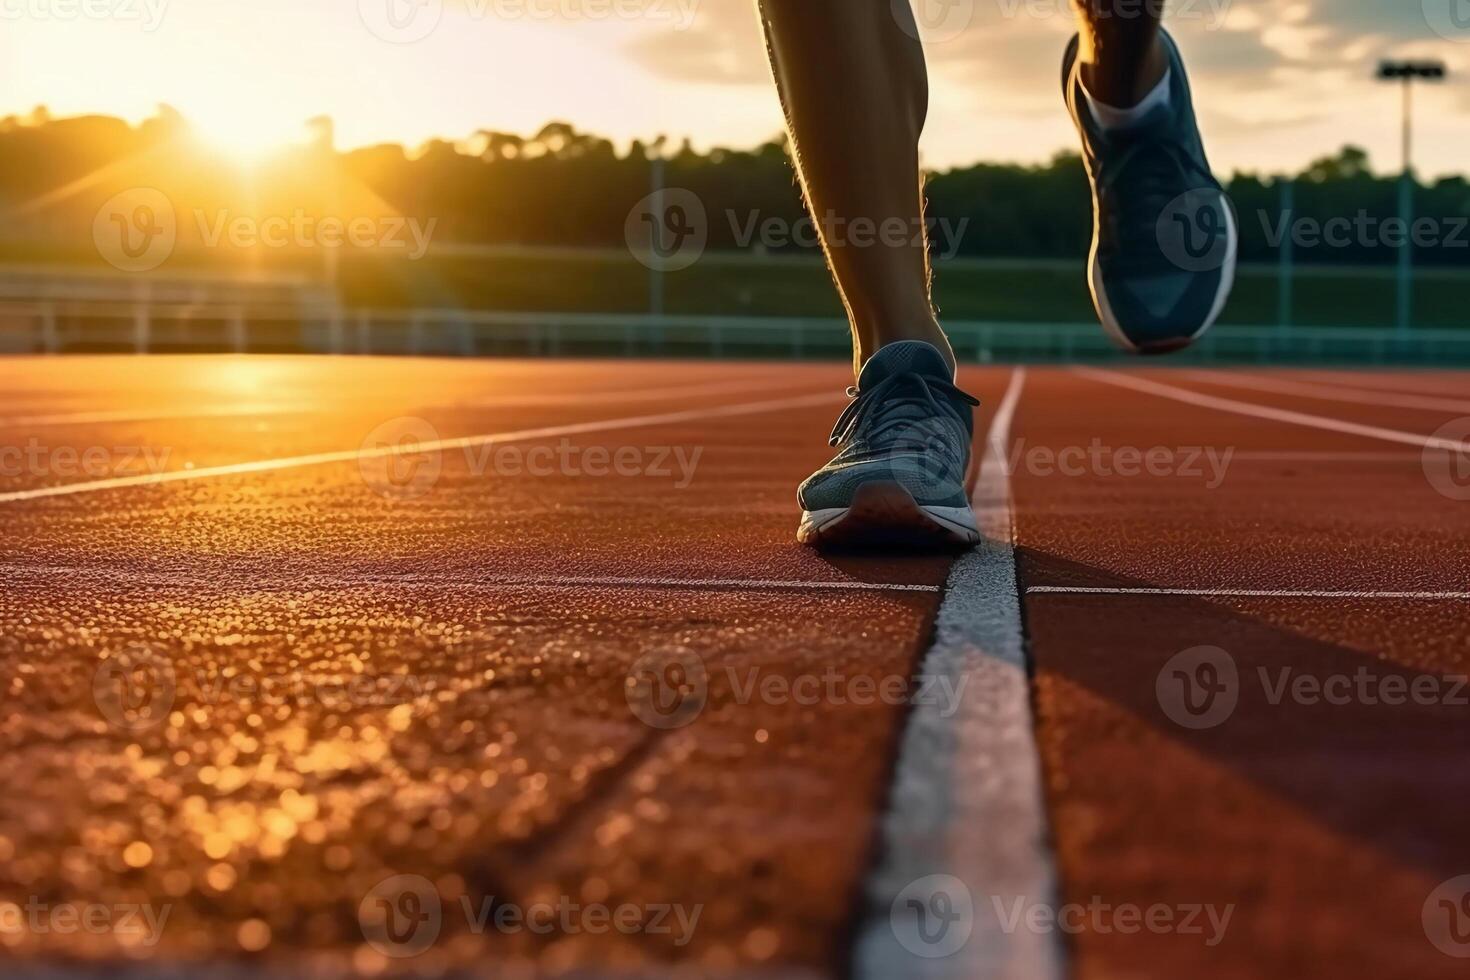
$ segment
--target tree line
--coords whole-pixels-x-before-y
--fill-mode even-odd
[[[285,151],[251,174],[197,140],[185,120],[167,108],[138,126],[103,116],[55,118],[41,108],[26,116],[0,119],[0,237],[9,243],[63,244],[85,242],[100,202],[132,186],[156,187],[182,208],[283,213],[395,213],[435,220],[435,243],[622,248],[629,211],[650,191],[658,156],[664,185],[690,190],[706,207],[710,249],[766,247],[748,234],[756,219],[796,224],[804,213],[785,142],[776,140],[748,149],[675,147],[635,142],[621,151],[607,139],[555,122],[529,137],[486,130],[460,141],[433,140],[413,150],[390,144],[340,151],[333,147],[329,120],[315,120],[313,141]],[[1307,264],[1386,264],[1397,254],[1398,175],[1375,173],[1364,151],[1348,146],[1293,175],[1236,173],[1227,184],[1239,217],[1242,260],[1269,263],[1289,241],[1297,261]],[[1087,253],[1092,207],[1079,157],[1064,152],[1042,165],[982,163],[932,173],[927,180],[928,222],[957,236],[935,247],[961,257],[1076,259]],[[1470,190],[1463,175],[1413,185],[1417,259],[1426,265],[1470,266]]]

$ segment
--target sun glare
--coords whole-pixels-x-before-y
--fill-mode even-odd
[[[305,137],[304,128],[299,120],[293,121],[286,112],[283,119],[269,113],[279,107],[270,107],[245,114],[223,113],[217,111],[206,117],[190,116],[190,125],[200,142],[225,156],[239,166],[248,167],[259,163],[295,144],[302,142]]]

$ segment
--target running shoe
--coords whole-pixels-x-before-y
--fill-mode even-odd
[[[1064,57],[1063,84],[1067,105],[1082,138],[1084,162],[1091,186],[1094,208],[1094,236],[1089,259],[1090,285],[1096,312],[1106,331],[1125,349],[1139,353],[1165,353],[1188,346],[1215,323],[1230,293],[1234,278],[1238,243],[1237,224],[1228,197],[1210,170],[1198,128],[1183,60],[1171,36],[1160,31],[1169,64],[1169,99],[1129,127],[1109,130],[1101,126],[1087,104],[1080,79],[1078,37],[1074,37]]]
[[[797,540],[810,545],[929,547],[936,545],[970,546],[981,539],[967,493],[973,435],[973,409],[979,402],[956,386],[951,368],[935,346],[919,341],[902,341],[884,346],[866,362],[828,441],[840,452],[800,486],[797,497],[803,509]]]

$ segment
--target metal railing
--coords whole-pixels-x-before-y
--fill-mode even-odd
[[[298,303],[265,306],[234,303],[89,302],[85,301],[0,302],[0,351],[46,353],[74,351],[267,351],[335,354],[734,357],[805,359],[845,358],[851,355],[846,324],[838,319],[620,314],[493,312],[446,309],[391,310],[373,309],[344,310],[331,303]],[[1218,327],[1176,360],[1201,363],[1292,363],[1470,365],[1470,330],[1416,330],[1405,334],[1389,329],[1226,326]],[[976,362],[1103,362],[1123,357],[1095,324],[948,321],[945,326],[961,359]]]

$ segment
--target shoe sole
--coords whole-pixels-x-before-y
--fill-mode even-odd
[[[804,512],[797,533],[798,542],[809,545],[827,547],[863,547],[872,546],[906,549],[942,547],[968,547],[978,543],[981,538],[973,511],[969,506],[947,507],[918,504],[906,488],[894,481],[872,481],[857,487],[851,506]]]
[[[1141,344],[1129,338],[1116,319],[1104,288],[1097,259],[1100,243],[1099,232],[1100,218],[1096,184],[1089,180],[1093,206],[1094,231],[1088,258],[1089,285],[1098,318],[1105,331],[1115,344],[1127,352],[1145,355],[1167,354],[1187,348],[1205,334],[1216,322],[1233,289],[1238,253],[1238,232],[1232,209],[1228,206],[1224,209],[1228,232],[1226,257],[1222,267],[1222,277],[1211,309],[1200,327],[1188,336]],[[1074,103],[1079,41],[1075,36],[1064,55],[1062,81],[1067,104],[1074,118],[1084,109]],[[1181,81],[1192,102],[1192,91],[1186,74]],[[1162,33],[1163,40],[1177,52],[1177,47],[1168,33]]]

